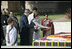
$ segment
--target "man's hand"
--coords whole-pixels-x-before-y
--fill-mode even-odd
[[[35,32],[39,31],[38,30],[37,28],[39,27],[36,25],[33,27],[35,28]]]

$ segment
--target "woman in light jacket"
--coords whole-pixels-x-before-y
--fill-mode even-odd
[[[6,28],[6,45],[9,46],[16,46],[17,44],[17,31],[13,24],[14,24],[14,20],[10,17],[8,20],[8,24]]]
[[[44,28],[49,29],[49,27],[44,26],[38,23],[39,15],[38,14],[34,16],[36,17],[31,21],[31,26],[32,24],[34,28],[32,29],[34,29],[33,36],[33,40],[39,39],[38,34],[38,33],[40,30],[40,28]]]

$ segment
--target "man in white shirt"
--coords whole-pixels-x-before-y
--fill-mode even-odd
[[[34,7],[32,12],[28,17],[29,25],[31,23],[32,19],[36,18],[34,17],[36,16],[33,16],[38,14],[37,9],[38,8]],[[37,32],[37,36],[36,39],[39,39],[39,32],[41,31]],[[38,23],[40,24],[40,17],[39,15]],[[34,37],[34,32],[33,35]],[[40,29],[39,28],[39,30],[40,30]]]
[[[38,8],[34,7],[32,12],[28,17],[29,24],[30,24],[32,19],[34,19],[34,14],[37,15],[38,14],[37,9]],[[40,24],[40,16],[38,21],[39,21]]]

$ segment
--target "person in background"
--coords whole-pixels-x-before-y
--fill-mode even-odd
[[[14,25],[17,30],[17,33],[19,31],[20,33],[19,26],[18,20],[16,16],[13,15],[15,14],[11,11],[9,15],[11,17],[14,19]]]
[[[28,18],[30,11],[29,9],[25,9],[24,13],[23,14],[20,19],[20,45],[31,45],[33,43],[30,43],[31,38],[30,35],[30,30],[31,28],[28,22]]]
[[[3,30],[4,36],[5,38],[6,32],[6,26],[8,25],[7,20],[9,18],[8,14],[7,16],[5,11],[0,12],[2,13],[1,16],[1,22]],[[3,40],[3,45],[5,45],[5,40]]]
[[[4,8],[1,10],[5,12],[5,8]]]
[[[9,24],[7,22],[8,17],[9,18],[8,14],[7,16],[5,11],[2,11],[1,18],[1,20],[2,26]]]
[[[44,28],[40,29],[43,31],[43,37],[50,36],[48,35],[53,35],[54,33],[54,28],[53,21],[48,19],[48,15],[49,14],[45,13],[45,17],[44,20],[41,21],[41,24],[44,26],[46,26],[50,28],[51,29],[42,29]]]
[[[8,20],[8,24],[6,28],[6,46],[17,46],[17,31],[15,27],[14,26],[14,22],[13,18],[10,17]]]
[[[1,24],[1,45],[3,45],[3,40],[5,39],[3,30],[2,23]],[[2,11],[1,14],[2,16]]]
[[[36,17],[34,16],[38,14],[38,9],[35,7],[34,7],[32,12],[28,17],[28,21],[30,25],[33,18],[34,19]],[[36,39],[39,39],[40,35],[39,36],[40,29],[37,33],[37,35]],[[38,18],[38,22],[40,25],[40,15]],[[35,33],[34,34],[32,29],[30,30],[32,31],[29,31],[33,33],[33,37]]]
[[[29,25],[31,23],[32,19],[34,19],[36,17],[34,16],[38,14],[38,10],[35,6],[32,10],[32,12],[28,17]],[[40,16],[38,21],[39,21],[40,24]]]

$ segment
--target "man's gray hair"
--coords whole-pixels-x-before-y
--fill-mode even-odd
[[[30,13],[30,10],[29,9],[25,9],[24,13],[25,12],[26,14],[26,12]]]

